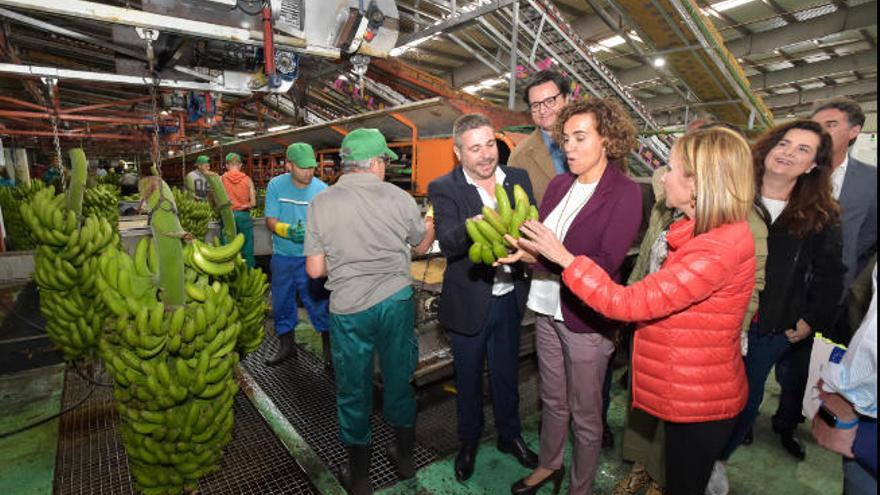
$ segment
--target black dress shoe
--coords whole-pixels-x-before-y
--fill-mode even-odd
[[[782,432],[780,433],[781,444],[788,453],[799,460],[805,460],[805,449],[802,443],[796,438],[794,436],[793,432]]]
[[[526,445],[522,438],[518,436],[514,439],[505,441],[499,438],[497,445],[499,451],[513,455],[523,467],[535,470],[538,466],[538,455]]]
[[[534,495],[544,485],[549,481],[553,481],[553,493],[555,494],[559,493],[564,476],[564,466],[562,466],[553,472],[535,485],[527,485],[526,481],[528,477],[520,479],[511,488],[511,493],[514,495]]]
[[[476,455],[477,447],[476,445],[462,445],[457,453],[454,466],[456,479],[460,482],[463,482],[467,480],[472,476],[474,469],[474,464]]]
[[[750,445],[753,443],[754,439],[754,435],[753,428],[749,428],[749,430],[747,431],[745,436],[742,441],[742,445]]]

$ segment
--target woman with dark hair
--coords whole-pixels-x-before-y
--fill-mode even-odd
[[[528,220],[521,229],[525,237],[517,242],[522,249],[532,251],[563,268],[561,280],[579,300],[609,318],[637,322],[633,345],[632,406],[665,421],[666,490],[674,495],[702,495],[716,461],[748,396],[740,339],[741,324],[755,283],[754,243],[747,221],[754,195],[754,184],[748,143],[734,131],[719,128],[697,131],[677,139],[669,156],[669,171],[662,177],[667,207],[681,210],[685,216],[671,225],[667,234],[668,253],[661,268],[631,286],[620,286],[589,256],[574,256],[548,226]]]
[[[619,324],[606,319],[581,303],[573,293],[560,282],[560,267],[545,259],[533,257],[520,250],[510,258],[532,262],[534,271],[527,306],[536,313],[535,328],[541,387],[542,414],[538,468],[511,487],[513,494],[533,494],[549,481],[559,490],[564,475],[563,456],[569,428],[573,431],[573,451],[569,493],[577,495],[591,494],[602,442],[603,384],[608,363],[615,348],[610,336]],[[619,104],[609,98],[572,102],[561,109],[556,123],[554,140],[564,147],[568,170],[550,181],[539,207],[540,220],[559,237],[570,252],[590,256],[614,280],[620,280],[619,269],[638,232],[641,220],[641,194],[639,186],[617,165],[635,146],[636,129]]]
[[[773,430],[781,436],[783,446],[796,457],[803,458],[803,448],[794,437],[794,432],[801,419],[802,399],[805,391],[813,331],[826,329],[831,324],[843,287],[842,243],[839,206],[832,196],[831,173],[832,139],[817,122],[796,120],[771,129],[753,145],[753,157],[757,189],[769,220],[768,253],[765,270],[765,287],[760,297],[758,313],[749,331],[745,362],[749,385],[749,399],[746,407],[740,415],[721,460],[726,460],[741,443],[754,422],[764,395],[764,384],[773,366],[785,357],[789,360],[778,409],[773,418]]]

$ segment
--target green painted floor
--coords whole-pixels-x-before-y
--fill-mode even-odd
[[[0,440],[0,493],[35,495],[52,494],[58,432],[58,418],[40,426]],[[56,413],[60,410],[64,379],[64,365],[56,365],[0,376],[0,431],[5,432],[18,428]]]
[[[807,459],[800,463],[784,451],[780,445],[778,436],[771,431],[770,418],[778,405],[779,387],[771,374],[766,387],[765,400],[755,427],[755,439],[753,445],[741,447],[731,459],[728,468],[731,495],[837,495],[842,493],[842,474],[840,457],[818,447],[812,439],[807,424],[801,425],[797,436],[807,444]],[[416,478],[379,491],[378,495],[428,495],[500,494],[509,493],[510,485],[530,472],[510,457],[497,451],[492,439],[481,444],[474,476],[465,483],[458,483],[453,476],[453,455],[418,471]],[[630,466],[621,460],[620,450],[625,411],[625,392],[617,385],[623,369],[615,371],[609,422],[615,434],[615,448],[603,451],[594,486],[595,494],[609,494],[616,482],[628,472]],[[296,329],[296,340],[308,350],[320,356],[320,339],[308,323],[301,323]],[[524,439],[537,451],[539,414],[524,419]],[[552,494],[552,484],[548,484],[538,493]],[[570,447],[565,454],[565,465],[570,467]],[[561,490],[564,494],[569,486],[567,478]],[[307,321],[303,313],[301,321]]]
[[[728,469],[731,495],[836,495],[842,492],[841,458],[818,447],[812,440],[806,425],[800,428],[799,437],[807,442],[807,459],[800,463],[787,454],[779,445],[778,436],[771,432],[770,419],[778,402],[779,387],[770,375],[761,416],[756,425],[754,443],[738,450],[731,459]],[[508,494],[510,485],[529,473],[512,458],[497,451],[492,440],[482,444],[478,454],[475,475],[465,483],[458,483],[453,476],[453,456],[418,471],[416,478],[381,491],[380,495],[444,494]],[[615,448],[604,451],[593,489],[596,494],[608,494],[629,468],[620,458],[620,442],[624,418],[624,392],[618,388],[616,379],[612,393],[614,398],[609,414],[609,421],[617,439]],[[537,450],[538,415],[534,415],[524,421],[524,439]],[[547,494],[552,493],[552,485],[548,484],[538,493]],[[570,467],[570,448],[565,455],[565,465]],[[566,492],[568,485],[567,479],[562,488],[562,493]]]

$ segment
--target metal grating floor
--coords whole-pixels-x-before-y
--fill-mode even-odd
[[[79,407],[62,416],[59,431],[59,442],[54,485],[55,494],[135,494],[120,434],[117,430],[118,418],[113,405],[110,388],[97,386],[89,398]],[[318,494],[304,473],[244,394],[239,392],[234,405],[235,423],[232,442],[226,447],[220,470],[200,480],[200,494],[232,494],[249,493],[272,494]],[[90,384],[74,373],[67,373],[62,408],[72,405],[88,393]]]
[[[242,363],[258,384],[322,460],[337,477],[347,461],[347,454],[337,435],[338,425],[335,406],[335,387],[321,360],[304,349],[298,348],[297,359],[290,359],[277,367],[268,367],[263,364],[264,357],[275,354],[278,340],[273,336],[267,336],[261,348],[247,357]],[[456,431],[457,422],[455,396],[444,389],[443,383],[417,389],[418,413],[415,458],[417,468],[421,468],[440,458],[455,453],[459,447]],[[381,413],[374,412],[371,417],[373,436],[373,451],[370,474],[374,489],[390,486],[397,482],[393,467],[384,454],[384,446],[393,439],[393,432],[381,417]],[[523,419],[538,410],[540,400],[538,394],[538,379],[534,358],[521,361],[520,374],[520,414]],[[488,383],[484,383],[486,397],[484,439],[494,436],[494,418],[488,392]],[[380,404],[381,394],[376,394],[374,405]]]
[[[342,469],[347,464],[347,452],[337,436],[338,426],[336,411],[334,382],[324,368],[322,361],[300,347],[296,359],[290,359],[278,366],[268,367],[263,364],[265,357],[275,353],[278,340],[268,335],[261,348],[244,359],[242,363],[254,379],[293,426],[303,437],[320,458],[338,478]],[[398,481],[392,465],[384,454],[384,446],[393,439],[393,432],[378,413],[371,416],[373,451],[370,471],[372,486],[378,488],[392,485]],[[436,460],[434,453],[420,445],[416,445],[414,458],[418,469]]]

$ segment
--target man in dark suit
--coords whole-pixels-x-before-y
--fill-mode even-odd
[[[499,165],[494,130],[487,118],[476,113],[458,117],[453,126],[454,153],[462,165],[429,184],[428,194],[435,211],[435,232],[447,261],[439,307],[439,318],[442,325],[450,331],[454,361],[458,417],[458,435],[461,445],[455,461],[455,474],[459,481],[467,480],[473,473],[475,456],[483,428],[482,380],[484,361],[488,361],[499,450],[513,455],[524,466],[534,470],[538,462],[537,455],[522,441],[519,414],[518,376],[520,339],[520,324],[528,291],[528,282],[524,267],[520,264],[495,268],[471,262],[467,254],[471,243],[466,232],[465,221],[479,215],[483,206],[496,207],[495,186],[502,183],[510,197],[515,184],[522,186],[533,202],[530,182],[526,171]]]
[[[846,270],[844,285],[847,294],[857,276],[864,271],[877,247],[877,168],[854,159],[849,151],[861,131],[866,116],[858,103],[848,98],[836,98],[819,103],[813,112],[812,119],[820,124],[831,135],[833,143],[833,166],[832,181],[834,197],[839,201],[842,212],[843,260]],[[848,301],[843,302],[833,338],[843,343],[847,343],[855,329],[848,324],[846,308]]]

